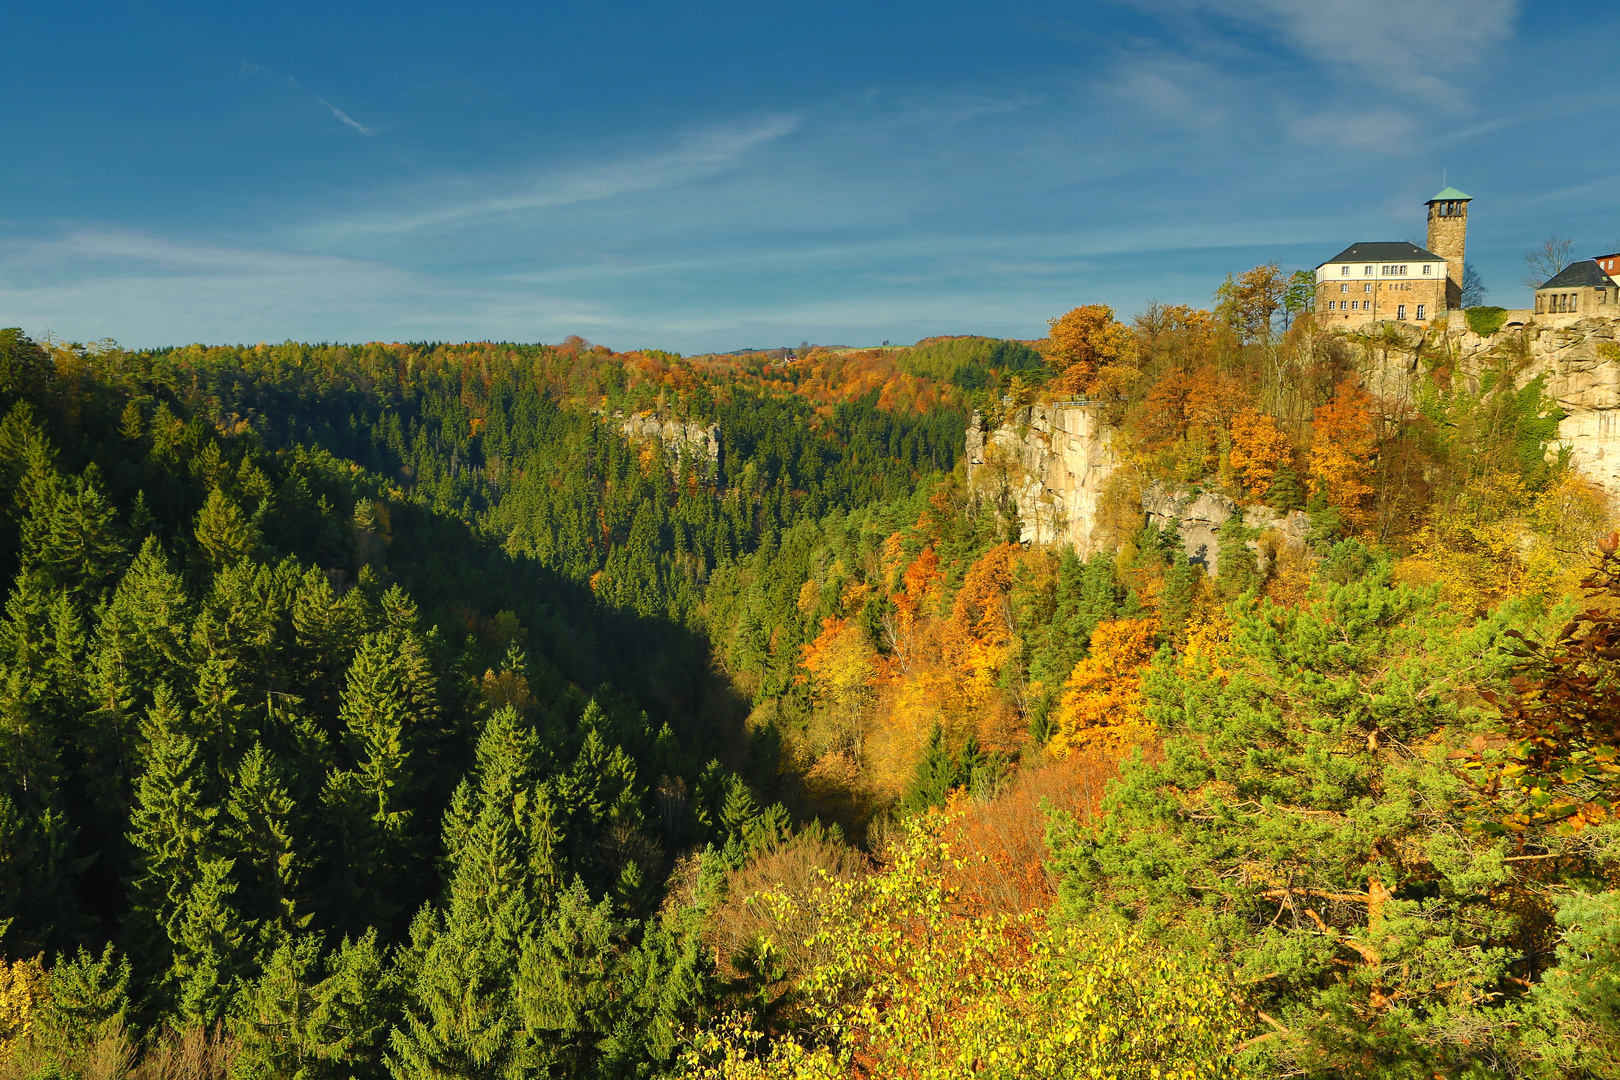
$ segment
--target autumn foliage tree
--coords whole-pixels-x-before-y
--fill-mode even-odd
[[[1250,496],[1255,499],[1264,498],[1280,469],[1286,465],[1292,453],[1291,441],[1279,427],[1273,417],[1249,408],[1232,418],[1230,464]]]
[[[1157,650],[1159,625],[1155,617],[1108,620],[1099,624],[1092,633],[1090,655],[1078,662],[1064,685],[1058,716],[1058,729],[1051,742],[1052,752],[1061,756],[1078,747],[1118,747],[1142,741],[1149,731],[1144,718],[1143,675]]]
[[[1522,663],[1508,694],[1486,694],[1502,711],[1507,735],[1512,741],[1504,753],[1488,762],[1477,753],[1470,766],[1485,792],[1500,802],[1487,821],[1489,830],[1522,832],[1536,825],[1555,824],[1565,831],[1576,831],[1611,820],[1620,801],[1620,615],[1614,603],[1620,599],[1620,534],[1612,534],[1601,544],[1601,560],[1584,581],[1590,606],[1568,621],[1549,645],[1538,644],[1512,632],[1523,644]]]
[[[1049,321],[1048,357],[1059,374],[1052,384],[1053,390],[1060,393],[1079,394],[1091,391],[1109,367],[1128,364],[1136,357],[1136,344],[1128,328],[1115,321],[1113,308],[1102,304],[1091,304],[1079,307]]]
[[[1372,396],[1349,380],[1340,383],[1329,400],[1314,411],[1314,439],[1310,453],[1309,491],[1337,511],[1347,525],[1356,529],[1364,528],[1372,519],[1371,501],[1374,494],[1370,466],[1376,450]]]

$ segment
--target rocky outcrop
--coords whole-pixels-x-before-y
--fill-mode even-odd
[[[1475,386],[1503,354],[1511,357],[1519,386],[1543,376],[1545,391],[1566,414],[1559,426],[1559,449],[1567,450],[1576,469],[1599,485],[1620,505],[1620,317],[1561,317],[1539,321],[1528,312],[1487,338],[1473,333],[1459,314],[1439,335],[1409,323],[1368,324],[1347,335],[1360,356],[1367,389],[1388,399],[1414,395],[1425,364],[1447,363],[1456,378],[1468,380]],[[1099,405],[1084,400],[1034,404],[1014,411],[993,428],[976,412],[967,434],[968,476],[980,495],[1012,503],[1020,517],[1024,542],[1074,546],[1083,557],[1102,546],[1101,518],[1111,481],[1123,465]],[[1177,525],[1189,559],[1202,559],[1212,572],[1218,572],[1216,532],[1235,510],[1236,503],[1214,492],[1151,486],[1141,495],[1142,520]],[[1290,546],[1304,544],[1309,517],[1249,505],[1244,521]],[[1262,557],[1274,544],[1259,544]]]
[[[1016,410],[993,429],[975,412],[967,434],[967,468],[970,485],[993,498],[1011,498],[1022,522],[1022,539],[1028,543],[1072,545],[1083,555],[1089,555],[1095,546],[1098,514],[1107,482],[1119,465],[1098,405],[1082,401],[1039,403]]]
[[[1574,468],[1604,487],[1611,497],[1620,503],[1620,350],[1616,350],[1620,318],[1592,318],[1580,319],[1563,326],[1540,328],[1531,325],[1525,332],[1529,339],[1531,361],[1523,380],[1545,373],[1545,389],[1567,415],[1559,424],[1559,442],[1570,450]]]
[[[648,412],[641,412],[627,416],[622,412],[613,412],[612,419],[626,438],[632,441],[656,440],[678,453],[684,451],[694,459],[712,464],[718,464],[720,449],[720,432],[717,423],[706,426]]]
[[[1442,341],[1428,339],[1411,323],[1368,324],[1349,338],[1362,354],[1368,389],[1390,399],[1413,394],[1420,367],[1420,350],[1431,361],[1444,356],[1456,377],[1468,380],[1474,387],[1504,354],[1511,358],[1519,387],[1541,376],[1546,392],[1566,415],[1559,425],[1559,449],[1568,449],[1574,468],[1601,486],[1620,504],[1620,316],[1567,315],[1537,316],[1530,312],[1513,312],[1501,331],[1485,338],[1472,332],[1461,317],[1451,319]]]
[[[1165,529],[1173,526],[1179,533],[1184,551],[1190,561],[1202,563],[1210,573],[1218,576],[1219,529],[1240,510],[1236,502],[1218,493],[1199,490],[1182,490],[1163,485],[1150,485],[1141,497],[1145,521]],[[1258,531],[1256,537],[1246,545],[1257,554],[1262,573],[1267,570],[1274,550],[1281,547],[1304,549],[1309,531],[1309,516],[1302,511],[1283,512],[1264,505],[1250,505],[1242,508],[1244,525]]]

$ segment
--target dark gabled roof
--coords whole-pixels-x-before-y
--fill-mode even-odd
[[[1367,263],[1420,262],[1446,262],[1444,258],[1420,248],[1410,242],[1358,242],[1322,264],[1363,262]]]
[[[1615,286],[1614,280],[1597,266],[1596,262],[1591,260],[1582,260],[1572,264],[1542,285],[1540,289],[1559,288],[1573,288],[1590,286],[1599,287]]]

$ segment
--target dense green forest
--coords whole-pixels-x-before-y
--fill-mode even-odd
[[[1616,574],[1607,501],[1555,452],[1556,412],[1534,380],[1453,381],[1442,364],[1403,414],[1356,386],[1352,353],[1302,320],[1275,340],[1232,298],[1213,313],[1154,308],[1128,327],[1097,307],[1057,319],[1046,343],[934,338],[911,350],[703,359],[563,344],[197,346],[140,352],[0,336],[0,567],[7,585],[0,694],[0,1074],[23,1077],[1199,1076],[1613,1076],[1620,1047],[1620,842],[1614,826]],[[962,468],[970,409],[1003,416],[1043,394],[1105,398],[1139,481],[1201,485],[1310,517],[1305,548],[1229,521],[1213,579],[1170,532],[1125,511],[1091,557],[1024,544],[1006,490]],[[627,416],[719,432],[718,442],[640,437]]]

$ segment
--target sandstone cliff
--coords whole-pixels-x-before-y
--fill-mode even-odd
[[[1424,362],[1444,359],[1456,377],[1476,382],[1504,351],[1515,359],[1519,386],[1543,375],[1545,390],[1566,414],[1559,426],[1560,446],[1569,450],[1574,467],[1599,485],[1620,505],[1620,317],[1566,317],[1540,322],[1528,317],[1487,338],[1472,333],[1459,315],[1446,327],[1426,333],[1411,323],[1370,324],[1346,335],[1358,354],[1367,388],[1387,398],[1408,395]],[[1013,411],[993,430],[975,413],[966,436],[969,483],[992,498],[1005,497],[1016,506],[1025,543],[1073,545],[1083,557],[1104,543],[1100,519],[1109,482],[1122,467],[1112,436],[1095,402],[1069,401],[1037,404]],[[1216,493],[1149,486],[1140,495],[1141,520],[1179,527],[1189,558],[1203,558],[1216,572],[1216,531],[1234,512],[1235,503]],[[1303,543],[1308,524],[1305,514],[1246,507],[1246,523],[1275,533],[1290,544]]]
[[[720,450],[720,432],[717,423],[706,426],[693,422],[679,420],[646,412],[629,415],[615,411],[611,418],[623,435],[632,442],[657,441],[677,453],[684,451],[695,460],[718,464]]]

